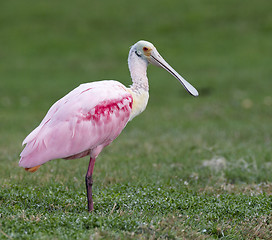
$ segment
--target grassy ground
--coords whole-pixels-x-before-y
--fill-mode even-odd
[[[272,239],[272,173],[271,128],[272,110],[271,80],[272,28],[271,2],[266,0],[224,1],[208,0],[162,1],[83,1],[24,1],[15,0],[0,2],[0,204],[0,239],[206,239]],[[18,163],[22,140],[41,120],[50,106],[58,99],[81,83],[103,79],[116,79],[129,86],[130,82],[126,61],[129,47],[141,38],[154,43],[164,58],[191,83],[199,90],[200,96],[196,98],[190,97],[174,78],[162,70],[151,66],[148,71],[150,83],[150,100],[146,111],[130,123],[116,141],[101,154],[96,164],[94,174],[94,214],[87,214],[84,178],[89,158],[72,161],[56,160],[46,164],[33,175],[18,167]]]

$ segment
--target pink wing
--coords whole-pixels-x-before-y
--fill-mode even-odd
[[[104,147],[113,141],[121,132],[128,122],[133,102],[132,96],[121,83],[114,81],[101,81],[98,82],[82,84],[58,101],[51,107],[39,126],[28,135],[22,143],[26,145],[20,156],[22,156],[18,165],[27,168],[31,168],[57,158],[71,158],[82,157],[90,153],[95,158]]]

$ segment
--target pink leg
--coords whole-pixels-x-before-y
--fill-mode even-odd
[[[89,212],[93,211],[93,206],[92,191],[92,187],[93,183],[92,176],[94,168],[95,162],[95,158],[90,157],[90,160],[87,173],[86,172],[86,177],[85,177],[87,193],[88,206],[88,210]]]

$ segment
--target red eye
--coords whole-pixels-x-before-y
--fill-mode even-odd
[[[148,48],[147,47],[143,47],[143,48],[144,51],[148,51]]]

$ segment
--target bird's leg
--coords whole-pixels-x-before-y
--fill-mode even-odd
[[[92,177],[93,171],[94,170],[95,158],[90,157],[90,160],[87,173],[86,174],[85,180],[86,180],[87,197],[88,203],[88,210],[89,212],[93,211],[93,207],[92,190],[93,181]]]

